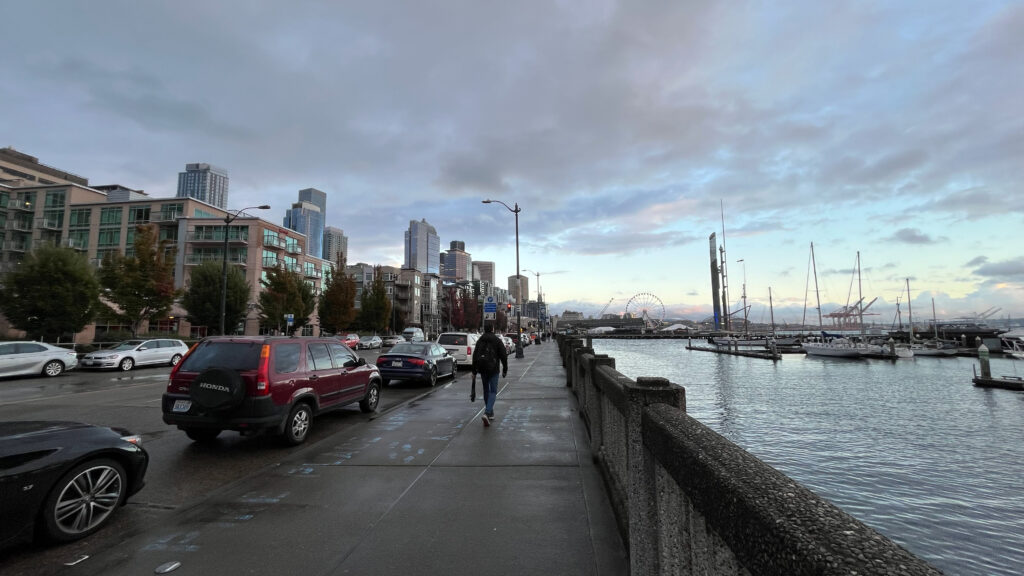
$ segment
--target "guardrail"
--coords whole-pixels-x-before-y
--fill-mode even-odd
[[[615,358],[597,354],[579,338],[557,336],[568,383],[579,400],[580,412],[590,433],[591,452],[603,474],[628,552],[633,575],[690,574],[829,575],[865,574],[936,575],[941,572],[871,528],[763,462],[685,413],[685,389],[662,378],[629,378],[615,370]]]

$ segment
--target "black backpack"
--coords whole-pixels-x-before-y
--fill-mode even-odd
[[[499,368],[499,360],[493,346],[493,343],[484,339],[478,340],[475,358],[475,363],[478,373],[491,374],[498,372]]]

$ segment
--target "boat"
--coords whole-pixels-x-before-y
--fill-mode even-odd
[[[1002,352],[1007,356],[1012,358],[1024,360],[1024,340],[1017,338],[1003,338],[1002,343],[1003,343]]]
[[[821,336],[810,338],[801,342],[801,346],[809,356],[835,357],[846,358],[860,358],[865,353],[874,352],[862,341],[856,342],[844,336],[835,337],[827,335],[822,326],[820,299],[816,271],[816,264],[814,256],[813,241],[811,247],[811,258],[814,274],[816,298]],[[857,257],[857,269],[859,278],[860,264],[858,250]],[[863,313],[862,299],[858,304],[858,312]],[[863,332],[863,318],[861,315],[860,320],[861,331]]]

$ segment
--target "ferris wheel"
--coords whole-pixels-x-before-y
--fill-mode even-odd
[[[629,300],[626,306],[626,317],[639,318],[644,321],[645,328],[652,329],[663,323],[665,316],[665,309],[663,303],[656,295],[647,292],[643,292],[635,295]]]

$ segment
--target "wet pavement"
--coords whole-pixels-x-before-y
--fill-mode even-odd
[[[493,424],[483,427],[481,391],[475,403],[469,401],[469,374],[463,374],[435,391],[289,455],[276,467],[237,481],[151,527],[126,536],[119,545],[63,570],[62,574],[152,574],[160,569],[179,574],[404,574],[513,574],[616,575],[628,572],[626,556],[599,472],[590,458],[586,432],[562,369],[555,343],[526,347],[524,359],[509,358],[508,378],[501,380]]]

